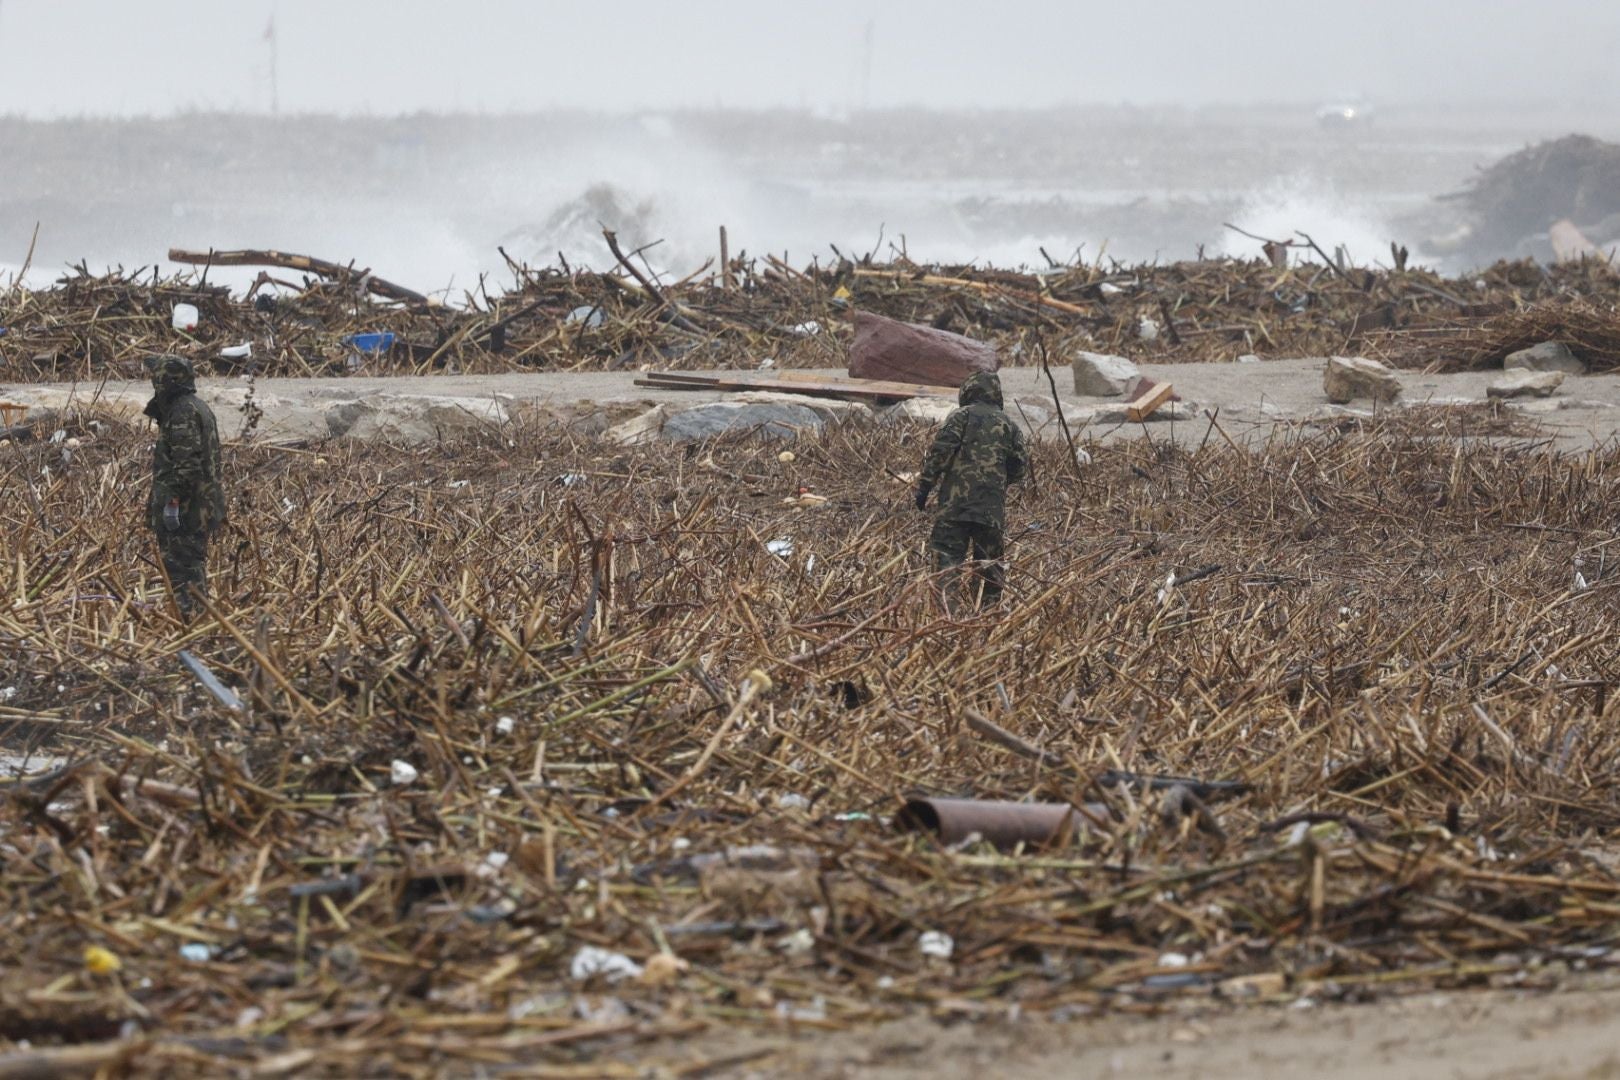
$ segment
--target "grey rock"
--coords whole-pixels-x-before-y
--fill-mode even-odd
[[[1324,370],[1323,387],[1328,401],[1338,404],[1346,404],[1359,398],[1387,404],[1395,401],[1401,394],[1400,383],[1392,370],[1379,362],[1359,357],[1330,357]]]
[[[884,423],[905,419],[936,426],[943,424],[950,414],[957,406],[955,402],[941,398],[913,398],[901,402],[882,411],[879,416]]]
[[[1550,397],[1564,381],[1566,374],[1561,371],[1539,371],[1524,369],[1516,369],[1487,387],[1487,397],[1495,399],[1508,399],[1532,397],[1543,398]]]
[[[386,394],[378,394],[364,398],[335,403],[325,410],[326,423],[332,436],[415,445],[430,443],[452,434],[495,431],[509,421],[509,415],[504,404],[492,398],[444,397]]]
[[[1503,370],[1526,370],[1538,372],[1558,372],[1580,375],[1587,373],[1587,365],[1572,353],[1568,346],[1561,342],[1547,341],[1510,354],[1504,359]]]
[[[809,409],[815,412],[826,422],[867,419],[872,415],[872,408],[863,402],[763,391],[746,391],[727,395],[727,402],[787,405]]]
[[[816,410],[799,404],[743,403],[726,401],[707,404],[668,415],[664,420],[660,434],[664,441],[680,443],[704,440],[735,433],[752,433],[768,439],[794,438],[803,432],[819,430],[825,422]]]
[[[1097,397],[1115,397],[1123,395],[1140,377],[1140,371],[1134,363],[1123,357],[1082,351],[1076,354],[1072,362],[1075,395]]]
[[[1129,403],[1109,404],[1095,409],[1090,416],[1091,423],[1100,426],[1115,426],[1140,423],[1187,422],[1197,418],[1197,407],[1191,403],[1167,401],[1142,421],[1131,420],[1128,414]]]

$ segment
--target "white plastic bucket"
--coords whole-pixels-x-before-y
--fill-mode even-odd
[[[173,309],[172,318],[172,325],[175,330],[188,331],[196,329],[199,321],[198,309],[194,305],[183,303],[176,303]]]

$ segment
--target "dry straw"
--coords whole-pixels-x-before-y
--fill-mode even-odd
[[[1,789],[0,1077],[73,1066],[158,1074],[225,1068],[324,1075],[575,1069],[605,1045],[678,1070],[720,1067],[660,1040],[733,1024],[843,1026],[926,1010],[942,1016],[1150,1009],[1167,994],[1356,996],[1411,986],[1547,981],[1609,957],[1620,890],[1607,838],[1619,824],[1609,697],[1617,641],[1609,560],[1620,458],[1608,450],[1566,459],[1485,430],[1477,413],[1434,411],[1238,446],[1096,445],[1082,486],[1048,446],[1012,507],[1011,590],[1005,610],[952,617],[923,565],[924,524],[888,471],[914,467],[930,433],[908,426],[827,429],[779,461],[778,447],[745,438],[692,448],[614,449],[558,429],[522,429],[426,450],[362,444],[231,448],[232,523],[214,545],[211,613],[191,628],[177,622],[138,520],[147,465],[145,436],[109,430],[65,462],[51,443],[12,444],[0,454],[0,658],[4,752],[34,762]],[[890,817],[914,794],[1100,803],[1068,845],[1048,850],[949,849],[891,827]],[[1104,771],[1246,781],[1249,791],[1226,798],[1094,782]],[[576,981],[570,968],[586,946],[624,954],[648,975]],[[240,713],[221,707],[176,658],[188,649],[243,699]],[[830,497],[814,510],[781,505],[800,486]],[[116,955],[119,971],[86,970],[87,945]]]

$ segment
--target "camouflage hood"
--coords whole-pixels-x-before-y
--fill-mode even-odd
[[[999,408],[1003,406],[1003,397],[1001,385],[997,374],[990,372],[975,372],[965,381],[960,390],[959,397],[959,404],[964,407],[978,403],[987,403]]]
[[[195,373],[192,361],[174,354],[148,358],[146,365],[152,381],[154,396],[145,409],[147,415],[157,418],[178,397],[196,392]]]

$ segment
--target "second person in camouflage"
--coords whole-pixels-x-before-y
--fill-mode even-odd
[[[1002,410],[1003,398],[999,377],[993,373],[979,372],[970,376],[959,391],[959,408],[950,414],[927,453],[916,492],[917,509],[926,509],[930,494],[938,488],[937,508],[929,543],[938,571],[962,565],[971,553],[977,561],[984,606],[997,603],[1002,593],[1006,488],[1024,477],[1028,462],[1023,437]]]
[[[162,561],[181,612],[188,616],[194,612],[198,595],[206,592],[206,559],[209,536],[226,522],[226,503],[221,477],[221,454],[216,420],[210,408],[196,396],[194,368],[189,360],[171,354],[149,361],[154,393],[144,412],[158,422],[159,434],[153,454],[153,484],[148,507],[148,523],[155,533]]]

